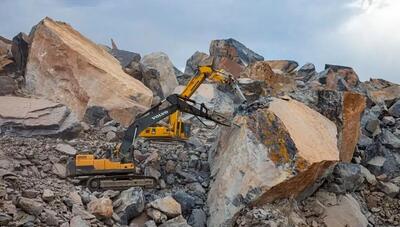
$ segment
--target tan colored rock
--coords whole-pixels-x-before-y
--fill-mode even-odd
[[[327,64],[326,66],[325,64],[325,71],[321,72],[319,77],[319,81],[325,85],[325,89],[341,91],[351,91],[357,88],[360,83],[358,76],[354,70],[350,67],[335,65],[331,65]]]
[[[167,219],[168,221],[168,217],[160,211],[156,209],[150,208],[149,208],[146,210],[146,214],[153,220],[157,223],[162,223],[166,221]]]
[[[288,76],[281,74],[275,74],[269,65],[272,64],[268,61],[259,61],[254,63],[253,63],[246,67],[246,68],[240,75],[241,78],[249,78],[253,80],[261,80],[265,82],[265,87],[267,94],[274,95],[274,96],[279,94],[286,93],[295,89],[296,85],[293,77]]]
[[[272,70],[268,62],[264,61],[258,61],[247,66],[245,70],[241,73],[240,77],[243,78],[249,78],[255,80],[267,80],[270,78],[275,77],[275,73]]]
[[[70,107],[77,115],[79,119],[83,119],[86,111],[91,108],[98,107],[104,109],[108,114],[112,118],[126,126],[133,121],[137,114],[146,110],[150,105],[152,101],[152,92],[139,81],[124,73],[117,59],[116,59],[100,47],[83,36],[69,25],[62,22],[56,22],[49,18],[45,18],[36,26],[32,36],[32,41],[26,69],[26,89],[36,95],[44,96],[54,101],[58,101]]]
[[[350,162],[353,156],[354,151],[359,139],[360,133],[361,117],[366,105],[366,97],[360,94],[351,92],[340,92],[332,90],[320,90],[318,93],[318,104],[319,112],[331,120],[336,123],[339,133],[338,146],[340,150],[340,160],[344,162]]]
[[[6,66],[11,64],[12,62],[13,64],[13,61],[4,55],[2,57],[0,54],[0,71],[4,70],[4,69]]]
[[[11,52],[12,41],[8,39],[1,36],[0,37],[0,56],[9,56]]]
[[[273,99],[268,109],[258,109],[249,116],[236,116],[235,121],[240,127],[223,128],[216,153],[212,159],[211,168],[211,173],[215,180],[211,185],[207,200],[210,210],[209,226],[217,226],[230,223],[237,212],[249,203],[253,205],[261,205],[279,198],[300,198],[313,192],[313,187],[318,179],[325,174],[327,169],[339,160],[339,151],[337,147],[337,130],[335,124],[322,115],[299,102],[292,100]]]
[[[181,209],[181,205],[171,196],[166,196],[168,197],[161,198],[153,201],[148,204],[148,207],[156,209],[167,215],[170,218],[178,216],[182,213]]]
[[[275,73],[281,74],[290,73],[294,71],[298,66],[298,63],[294,61],[288,60],[268,60],[264,62],[267,62]]]
[[[376,90],[368,90],[367,93],[369,98],[375,103],[382,103],[389,100],[394,100],[400,98],[400,85],[391,85],[391,86]]]
[[[345,194],[347,195],[339,196],[338,201],[338,205],[331,206],[325,207],[324,222],[327,226],[360,226],[358,227],[368,226],[368,221],[361,211],[360,205],[358,203],[350,194]]]
[[[87,206],[88,207],[88,211],[97,217],[104,218],[111,218],[113,214],[113,207],[112,200],[108,198],[98,198],[100,199],[95,198],[90,201]]]
[[[156,52],[144,56],[141,60],[142,67],[143,71],[143,78],[142,80],[146,86],[150,88],[153,92],[153,93],[161,98],[164,98],[173,93],[174,89],[178,86],[178,83],[173,65],[169,58],[165,53],[161,52]]]
[[[7,96],[0,96],[0,132],[6,132],[10,134],[14,134],[28,137],[38,135],[57,135],[71,137],[78,134],[80,130],[80,124],[75,115],[69,111],[67,107],[61,104],[42,99],[35,99]]]

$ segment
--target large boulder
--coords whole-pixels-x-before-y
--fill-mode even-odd
[[[264,60],[264,58],[260,55],[251,50],[241,43],[234,39],[230,38],[228,39],[212,40],[210,44],[210,55],[216,57],[225,57],[243,66],[246,66],[251,63]]]
[[[260,55],[251,50],[241,43],[234,39],[231,38],[229,39],[213,40],[211,41],[209,50],[210,54],[214,59],[214,68],[223,69],[229,72],[235,76],[238,77],[245,66],[255,62],[264,60],[264,58]]]
[[[95,198],[90,201],[87,206],[88,207],[88,211],[97,217],[102,218],[111,218],[113,214],[113,209],[112,200],[106,197],[102,197],[104,198],[98,198],[100,199]]]
[[[139,81],[124,73],[117,59],[112,56],[103,49],[83,36],[69,25],[62,22],[56,22],[49,18],[44,18],[32,31],[32,41],[26,69],[26,87],[28,91],[36,95],[42,96],[54,101],[58,101],[68,106],[77,115],[79,119],[83,119],[87,110],[94,108],[100,108],[110,117],[126,126],[132,122],[137,114],[144,111],[151,105],[152,99],[152,92]]]
[[[317,72],[316,73],[315,65],[311,63],[307,63],[301,67],[297,72],[297,76],[299,80],[300,79],[304,81],[307,81],[316,76]]]
[[[335,65],[325,64],[326,77],[325,81],[327,89],[345,91],[350,91],[357,87],[360,82],[358,76],[354,70],[351,67]]]
[[[395,100],[400,98],[400,85],[381,79],[371,79],[368,81],[364,82],[361,84],[365,89],[368,97],[373,103],[377,104],[381,104],[387,102],[385,101],[390,101]]]
[[[340,92],[332,90],[320,90],[318,93],[318,101],[317,105],[318,111],[331,120],[336,123],[339,132],[338,141],[338,146],[340,150],[340,159],[344,162],[350,162],[353,156],[353,154],[360,136],[361,117],[366,106],[366,97],[360,94],[351,92]]]
[[[67,107],[61,104],[42,99],[35,99],[7,96],[0,96],[0,133],[5,133],[22,136],[27,136],[27,137],[39,135],[46,136],[56,136],[54,135],[69,137],[75,136],[81,129],[80,124],[75,114],[71,113]]]
[[[144,202],[143,189],[139,188],[132,187],[132,188],[125,190],[121,192],[118,198],[114,203],[116,207],[115,207],[114,211],[119,217],[121,221],[121,224],[125,225],[129,224],[129,221],[134,218],[138,216],[143,212],[144,208]]]
[[[209,56],[205,53],[197,51],[186,61],[186,65],[184,73],[190,75],[195,75],[198,68],[201,64],[203,60],[207,59]]]
[[[164,98],[171,94],[177,85],[178,87],[178,83],[173,65],[169,58],[165,53],[161,52],[156,52],[144,56],[141,61],[143,72],[143,83],[153,91],[155,95],[159,96],[160,98]]]
[[[168,196],[163,198],[157,199],[151,202],[147,205],[149,207],[160,211],[166,215],[170,218],[172,218],[178,216],[182,213],[181,205],[171,196]]]
[[[258,109],[248,115],[238,115],[233,122],[241,127],[223,128],[218,145],[211,163],[211,174],[215,180],[211,185],[207,200],[210,212],[209,226],[217,226],[230,223],[237,212],[247,205],[261,205],[279,198],[303,198],[311,194],[320,183],[319,179],[324,176],[329,168],[339,160],[339,151],[337,147],[337,130],[335,124],[325,117],[301,103],[294,100],[273,99],[268,108]]]

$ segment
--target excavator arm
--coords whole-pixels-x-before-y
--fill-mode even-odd
[[[135,120],[127,129],[124,135],[123,139],[122,144],[119,150],[121,161],[126,163],[128,162],[132,162],[132,154],[130,151],[132,145],[139,134],[148,127],[158,122],[164,118],[178,111],[194,115],[205,119],[210,120],[222,125],[230,126],[230,120],[219,114],[214,112],[212,113],[206,108],[204,104],[201,104],[199,109],[195,105],[195,101],[182,97],[176,94],[174,94],[169,96],[162,102],[144,113]],[[164,108],[160,108],[165,102],[166,100],[169,105]],[[180,130],[184,130],[182,127]]]
[[[199,66],[197,73],[188,83],[184,89],[180,94],[180,97],[188,99],[193,95],[205,80],[208,80],[220,84],[224,84],[230,86],[236,94],[240,99],[242,103],[246,102],[246,99],[240,89],[237,82],[232,75],[222,70],[215,70],[210,66]],[[180,130],[186,126],[181,117],[181,111],[177,110],[169,116],[168,126],[152,125],[145,130],[140,133],[140,136],[146,138],[151,138],[174,139],[183,140],[188,139],[189,135],[189,130],[184,131]]]

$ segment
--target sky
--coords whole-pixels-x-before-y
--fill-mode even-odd
[[[214,39],[234,38],[267,59],[284,59],[295,60],[301,65],[310,62],[315,64],[318,71],[322,71],[325,63],[352,66],[362,81],[372,78],[382,78],[400,84],[400,31],[400,0],[240,0],[144,0],[140,1],[128,0],[0,0],[0,35],[9,38],[22,31],[28,33],[34,25],[46,16],[68,23],[84,35],[95,42],[110,45],[110,38],[114,39],[120,49],[136,52],[142,55],[158,51],[166,52],[176,67],[183,70],[187,59],[196,51],[208,52],[210,41]]]

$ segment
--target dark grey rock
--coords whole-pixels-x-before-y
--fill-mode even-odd
[[[379,138],[381,143],[385,146],[389,148],[395,149],[399,149],[400,147],[400,139],[394,135],[388,130],[386,129],[385,128]]]
[[[311,63],[307,63],[301,67],[298,71],[298,75],[303,81],[307,81],[316,75],[315,65]]]
[[[327,182],[327,191],[342,194],[349,192],[353,192],[359,188],[363,184],[364,180],[363,174],[362,174],[360,166],[358,164],[346,163],[338,163],[335,167],[332,174],[328,177]]]
[[[121,192],[118,198],[119,203],[118,205],[114,210],[118,215],[122,224],[125,225],[129,224],[129,221],[133,218],[137,217],[138,216],[143,212],[144,208],[144,200],[143,191],[141,188],[133,187],[131,188]]]
[[[84,121],[92,125],[98,126],[102,119],[104,123],[105,122],[112,120],[111,119],[108,114],[108,111],[103,108],[104,107],[96,106],[92,106],[88,108],[87,109],[84,115]]]
[[[6,95],[10,95],[15,94],[18,88],[17,86],[17,82],[12,78],[8,76],[0,76],[0,94],[1,96]]]
[[[22,197],[18,199],[18,206],[23,210],[26,212],[35,216],[39,216],[43,210],[44,209],[44,205],[41,203],[32,199]]]
[[[12,43],[11,51],[18,70],[21,72],[24,72],[26,67],[29,50],[30,43],[30,39],[28,35],[22,32],[18,34],[13,38]]]
[[[0,213],[0,225],[5,226],[7,226],[10,221],[12,221],[13,218],[9,215],[5,213],[1,212]]]
[[[397,118],[399,118],[400,116],[400,100],[397,101],[397,102],[392,105],[389,109],[389,113],[393,116]]]
[[[380,121],[377,119],[372,119],[370,120],[366,123],[365,128],[367,131],[368,132],[373,136],[375,136],[379,134],[381,130],[380,127]]]
[[[368,148],[366,147],[370,145],[373,143],[373,140],[367,136],[361,133],[360,136],[358,143],[358,147],[362,149]]]
[[[201,62],[205,59],[209,57],[207,54],[202,52],[196,51],[186,62],[185,72],[184,73],[188,75],[196,75],[199,65],[201,65]]]
[[[192,212],[192,213],[189,218],[188,223],[193,227],[205,227],[206,225],[207,217],[205,213],[202,209],[194,209]]]
[[[141,58],[140,54],[124,50],[116,49],[111,49],[110,52],[110,54],[114,56],[117,60],[118,59],[122,67],[127,67],[133,62],[139,62]]]
[[[182,212],[184,215],[189,214],[190,214],[195,205],[195,198],[183,191],[179,191],[173,194],[173,198],[181,205]]]

